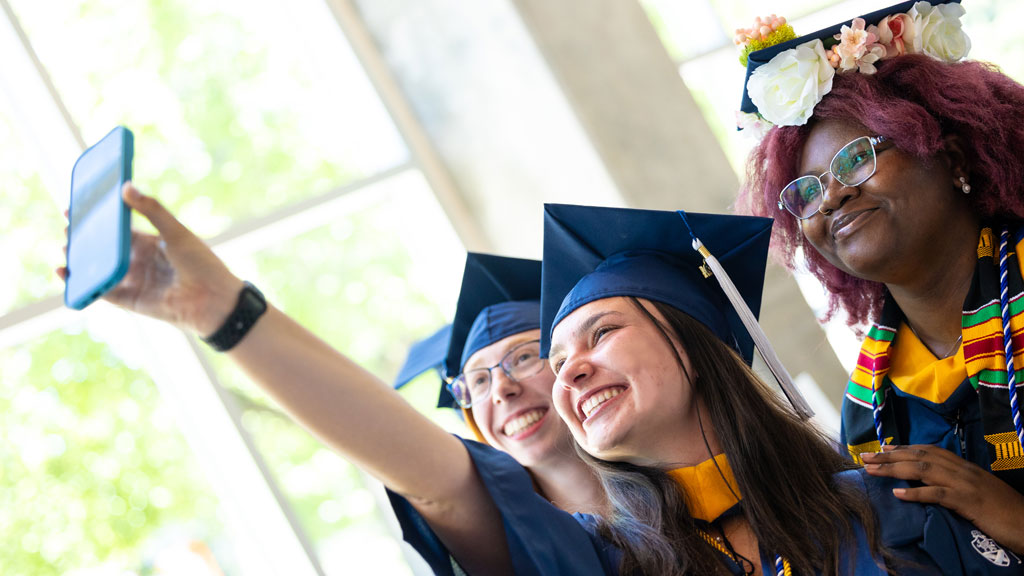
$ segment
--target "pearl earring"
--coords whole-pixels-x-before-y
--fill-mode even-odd
[[[967,182],[965,177],[961,176],[959,179],[961,186],[962,191],[965,195],[970,194],[971,190],[971,185]]]

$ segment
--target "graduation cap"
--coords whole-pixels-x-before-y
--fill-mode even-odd
[[[445,362],[446,376],[453,379],[460,373],[465,363],[473,353],[509,336],[540,327],[540,303],[541,265],[539,261],[474,253],[468,253],[463,279]]]
[[[450,406],[454,401],[443,385],[444,381],[444,365],[451,333],[451,324],[447,324],[428,337],[412,345],[405,361],[394,381],[394,388],[399,389],[420,375],[429,370],[435,370],[441,383],[441,392],[438,402],[438,407]]]
[[[747,57],[746,74],[743,86],[743,92],[740,111],[746,113],[758,113],[758,108],[750,99],[747,88],[751,76],[756,69],[768,63],[779,54],[815,40],[821,40],[826,50],[836,43],[835,36],[840,33],[843,26],[848,24],[853,19],[847,19],[842,22],[816,32],[795,38],[782,43],[749,53]],[[876,25],[887,16],[908,12],[918,1],[908,0],[889,7],[871,12],[860,17],[869,25]],[[932,5],[951,4],[959,4],[961,0],[951,0],[944,2],[933,2]]]
[[[750,364],[755,344],[798,413],[808,417],[813,413],[797,390],[757,323],[772,223],[771,219],[758,217],[546,204],[544,219],[543,285],[541,320],[541,355],[547,357],[553,328],[570,313],[588,303],[609,297],[633,296],[669,304],[702,323]]]

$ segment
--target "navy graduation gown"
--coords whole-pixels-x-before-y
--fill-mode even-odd
[[[548,575],[571,576],[618,575],[621,552],[598,536],[594,516],[571,515],[556,508],[535,492],[530,476],[522,466],[506,454],[474,441],[463,440],[489,493],[501,513],[515,573],[520,576]],[[908,485],[901,480],[872,477],[860,469],[837,474],[836,481],[853,483],[870,501],[880,524],[882,542],[897,556],[898,564],[892,567],[900,574],[958,576],[975,575],[1024,575],[1024,565],[1018,557],[990,539],[961,517],[943,507],[905,502],[892,496],[892,489]],[[403,531],[403,538],[418,551],[436,573],[445,576],[457,576],[448,551],[416,510],[402,497],[389,491],[389,497]],[[850,566],[854,575],[886,574],[870,555],[863,530],[857,526],[857,547],[843,552],[840,567]],[[774,558],[769,551],[762,551],[761,560],[763,574],[775,574]],[[722,564],[735,574],[742,574],[730,560]],[[739,505],[725,514],[739,510]]]

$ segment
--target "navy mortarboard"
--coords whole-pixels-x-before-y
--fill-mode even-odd
[[[436,371],[442,385],[437,407],[443,407],[453,406],[454,402],[450,394],[443,385],[444,381],[444,363],[446,358],[452,327],[449,323],[426,338],[413,344],[404,363],[394,381],[394,388],[398,389],[430,369]]]
[[[447,378],[454,378],[461,372],[465,363],[473,353],[511,335],[540,328],[540,293],[541,265],[539,261],[474,253],[468,253],[460,295],[458,301],[445,363]]]
[[[748,364],[752,361],[755,343],[799,414],[810,415],[810,410],[781,366],[755,320],[759,311],[772,221],[768,218],[547,204],[545,208],[544,236],[541,355],[547,357],[552,329],[567,315],[589,302],[615,296],[633,296],[666,303],[694,317],[740,354]]]

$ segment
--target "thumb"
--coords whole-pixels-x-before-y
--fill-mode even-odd
[[[182,224],[155,198],[143,194],[129,181],[123,185],[122,195],[127,205],[145,217],[156,229],[165,241],[173,242],[193,234]]]

